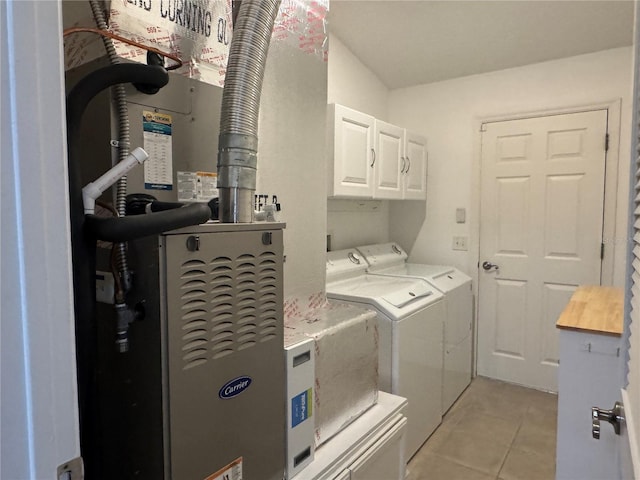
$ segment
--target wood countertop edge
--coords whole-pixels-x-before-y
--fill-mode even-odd
[[[621,337],[622,332],[613,331],[609,331],[604,329],[596,329],[587,327],[573,326],[564,325],[556,324],[556,327],[561,330],[570,331],[580,332],[585,333],[591,333],[604,335],[616,337]]]
[[[621,336],[623,331],[623,317],[624,293],[623,288],[585,285],[578,287],[558,319],[556,325],[558,329],[601,334],[612,336]]]

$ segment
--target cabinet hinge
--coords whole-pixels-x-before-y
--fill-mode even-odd
[[[601,248],[600,255],[601,261],[604,257],[605,244],[601,242]]]
[[[605,136],[605,152],[608,152],[609,148],[609,143],[610,135],[607,133]]]

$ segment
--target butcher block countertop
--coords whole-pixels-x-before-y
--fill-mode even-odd
[[[621,288],[597,286],[580,286],[574,293],[558,320],[556,324],[557,328],[615,335],[621,335],[623,331],[623,310],[624,294]]]

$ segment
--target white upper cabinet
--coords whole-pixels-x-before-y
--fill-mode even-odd
[[[373,194],[374,166],[374,129],[375,121],[373,117],[340,105],[335,104],[330,106],[329,117],[329,135],[333,155],[329,165],[328,197],[347,197],[372,198]]]
[[[373,194],[374,198],[383,199],[397,199],[402,198],[403,184],[403,174],[401,174],[401,169],[404,147],[404,129],[388,123],[377,120],[375,122],[375,143],[374,150],[375,154],[374,173],[374,189]]]
[[[426,138],[408,131],[405,132],[403,168],[400,170],[403,176],[404,186],[404,199],[426,199],[427,185],[427,170],[428,164]]]
[[[371,116],[337,104],[331,104],[329,110],[329,133],[330,157],[328,171],[328,197],[383,199],[401,200],[406,199],[426,199],[427,158],[426,141],[422,136],[412,133],[400,127],[378,120]]]

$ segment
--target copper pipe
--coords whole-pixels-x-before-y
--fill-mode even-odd
[[[164,52],[154,47],[147,46],[141,43],[134,41],[113,33],[109,31],[96,28],[86,27],[71,27],[63,31],[63,38],[71,34],[84,32],[89,33],[93,33],[113,39],[141,49],[155,53],[164,57],[166,57],[175,62],[174,64],[164,68],[169,71],[174,70],[179,68],[183,65],[183,61],[178,57],[172,54]]]

